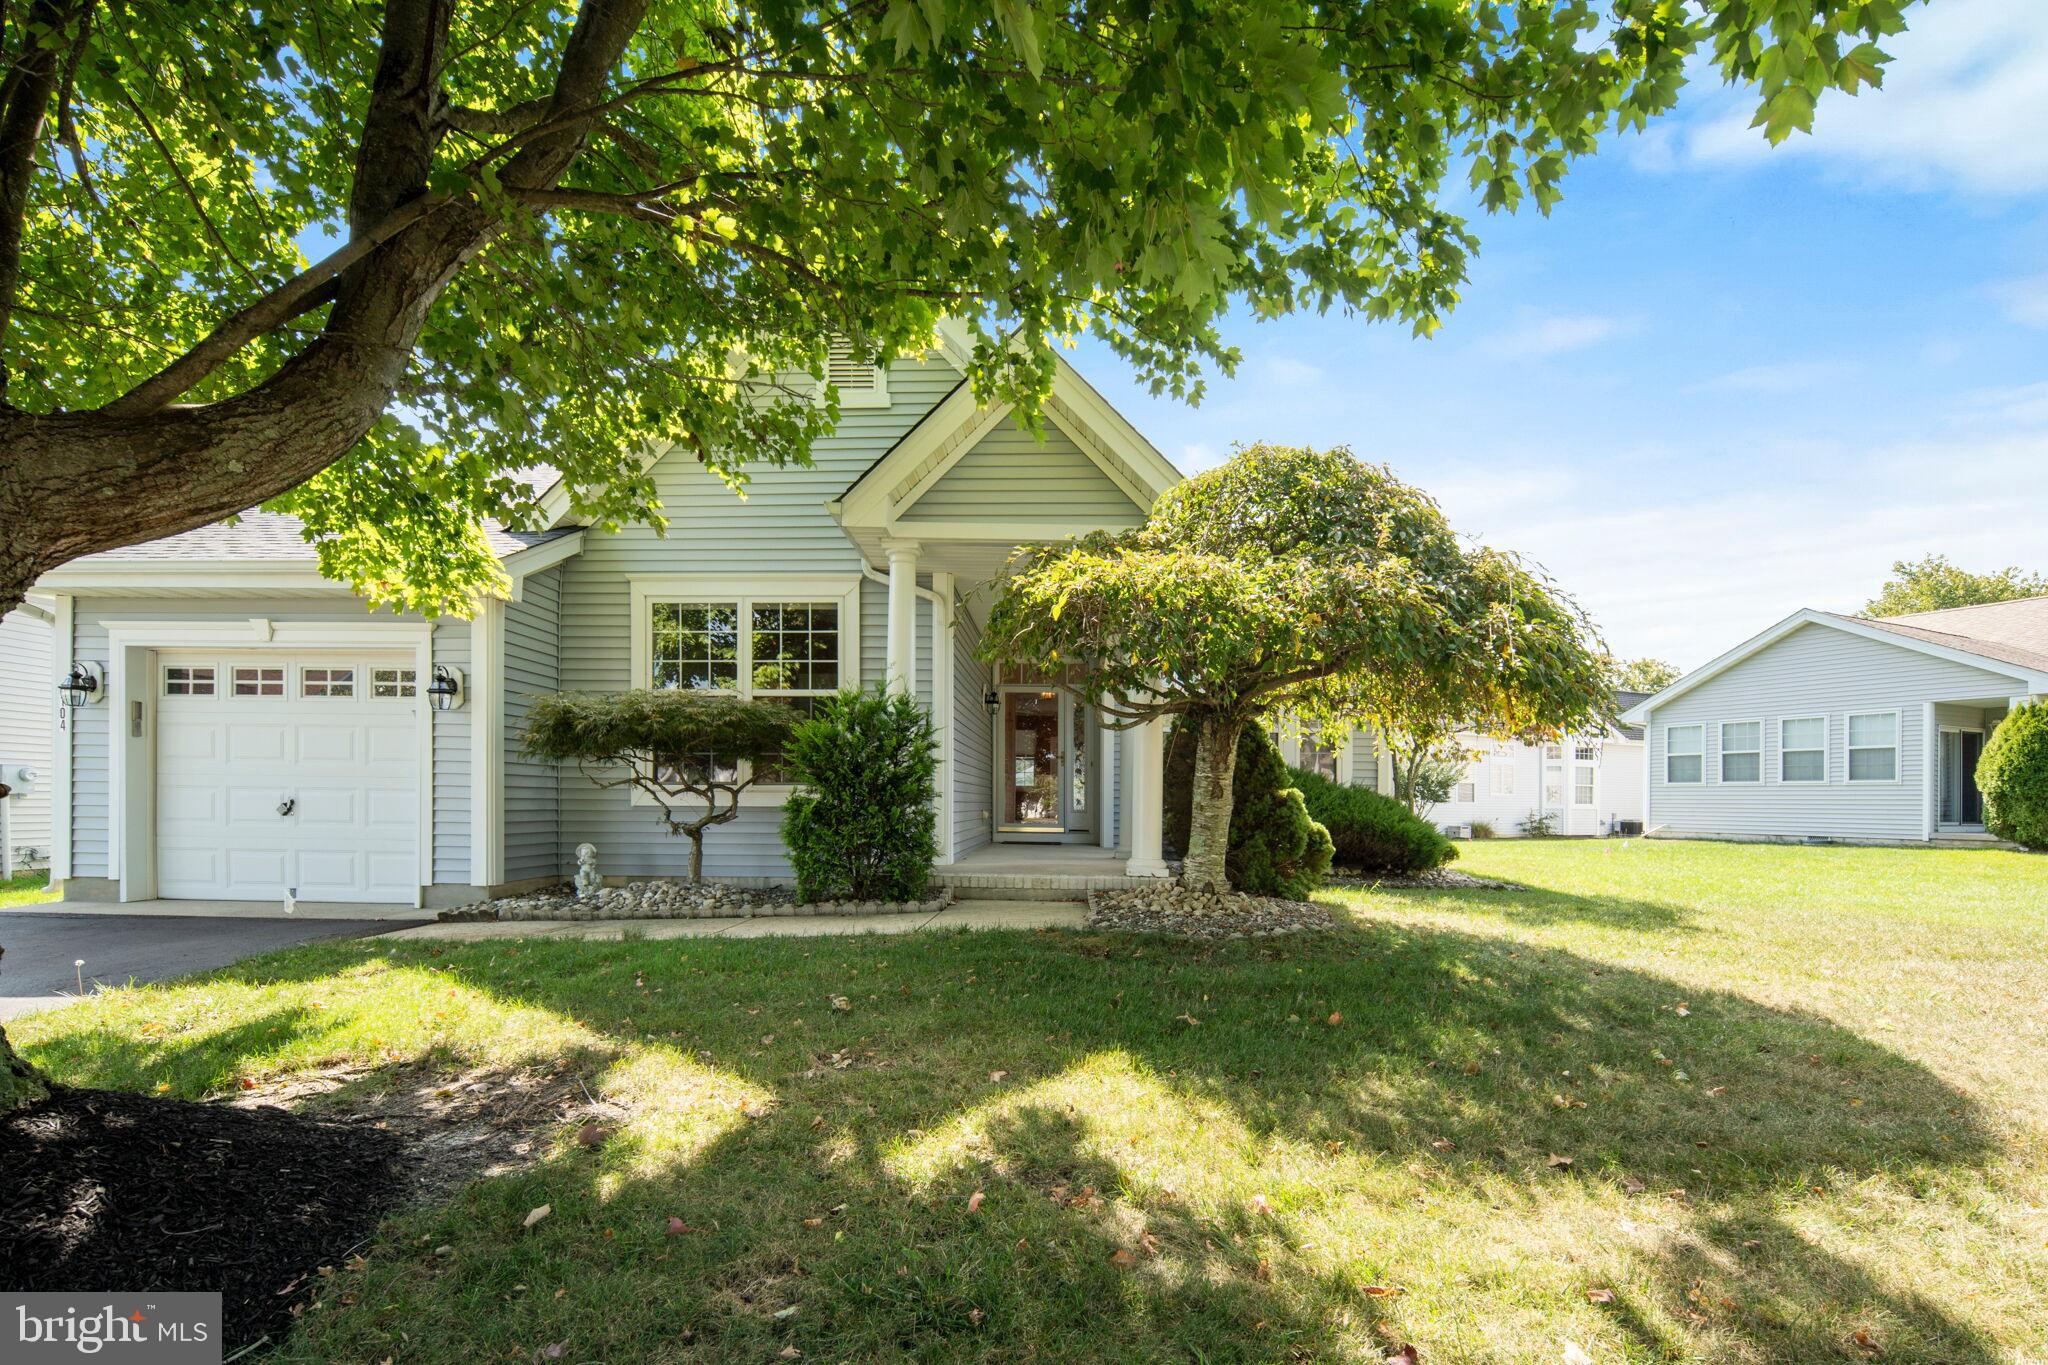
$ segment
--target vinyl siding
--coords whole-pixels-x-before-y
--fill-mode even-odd
[[[52,740],[58,707],[53,668],[51,624],[20,610],[0,616],[0,765],[27,764],[35,769],[39,778],[27,792],[8,798],[8,840],[16,851],[16,865],[47,866],[51,845]]]
[[[509,882],[565,874],[560,855],[560,774],[555,764],[521,757],[520,737],[532,696],[560,691],[560,569],[551,569],[525,578],[520,599],[505,606],[504,803],[504,879]]]
[[[1042,442],[1011,419],[985,436],[901,516],[904,521],[984,522],[994,525],[1013,520],[1074,519],[1095,521],[1106,527],[1136,525],[1145,514],[1066,434],[1049,424]]]
[[[587,536],[583,552],[560,566],[561,687],[573,691],[615,692],[641,683],[630,674],[630,580],[635,576],[760,573],[765,591],[778,573],[858,575],[864,567],[859,553],[826,510],[825,502],[836,499],[959,382],[956,370],[934,358],[891,367],[889,408],[844,410],[837,431],[815,444],[810,467],[753,470],[744,501],[679,450],[659,461],[652,474],[670,528],[665,538],[639,525]],[[557,781],[561,821],[558,866],[573,867],[576,844],[594,842],[605,876],[680,876],[688,870],[688,841],[665,832],[657,808],[633,805],[626,789],[599,789],[573,768],[563,768]],[[779,832],[780,806],[755,804],[706,834],[706,875],[736,878],[783,878],[789,871]],[[857,637],[847,645],[864,685],[881,680],[886,660],[886,588],[862,581]],[[931,606],[920,601],[918,688],[923,697],[930,696]]]
[[[365,608],[357,601],[282,604],[274,599],[192,600],[80,598],[74,602],[74,657],[111,666],[106,621],[243,622],[259,616],[279,621],[361,621]],[[83,878],[111,878],[109,797],[110,785],[109,733],[111,706],[103,703],[72,711],[72,876]],[[468,874],[469,806],[469,707],[432,714],[432,799],[435,817],[433,866],[435,883],[466,882]],[[433,660],[469,671],[469,623],[445,619],[433,627]],[[419,617],[399,616],[383,618],[418,621]]]
[[[956,859],[991,842],[994,728],[983,700],[991,684],[991,669],[974,654],[981,635],[965,610],[956,610],[953,646],[953,696],[952,743],[955,765],[952,784],[954,849]]]
[[[2024,685],[2008,676],[1820,625],[1807,624],[1652,712],[1649,727],[1649,821],[1664,833],[1766,838],[1834,838],[1854,840],[1919,840],[1927,799],[1925,709],[1928,702],[1985,702],[2025,693]],[[1845,722],[1848,714],[1894,710],[1900,713],[1899,780],[1887,783],[1848,783]],[[1780,719],[1827,717],[1827,781],[1815,785],[1779,782]],[[1730,785],[1719,780],[1719,729],[1724,722],[1762,721],[1762,783]],[[1666,780],[1665,753],[1669,726],[1704,725],[1704,783],[1673,785]]]
[[[1472,801],[1448,800],[1432,808],[1427,818],[1438,827],[1484,822],[1492,826],[1497,838],[1523,837],[1523,823],[1545,807],[1543,746],[1516,741],[1502,744],[1477,733],[1463,733],[1458,742],[1480,756],[1468,764],[1466,779],[1475,787]],[[1643,745],[1634,741],[1612,738],[1601,740],[1593,809],[1570,807],[1576,739],[1567,739],[1560,744],[1561,802],[1552,803],[1558,834],[1603,834],[1614,820],[1644,820],[1646,811],[1643,789]],[[1364,727],[1352,734],[1351,783],[1378,790],[1379,754],[1374,733]],[[1494,775],[1501,768],[1512,772],[1512,791],[1494,793]]]

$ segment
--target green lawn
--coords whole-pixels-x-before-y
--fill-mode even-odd
[[[0,909],[30,906],[56,901],[57,897],[50,889],[48,874],[44,871],[23,872],[9,879],[0,880]]]
[[[1995,853],[1506,841],[1466,846],[1463,868],[1515,880],[1525,891],[1346,893],[1357,926],[1331,942],[1215,948],[1051,933],[906,938],[305,948],[190,984],[111,992],[12,1029],[35,1059],[74,1081],[197,1096],[347,1060],[385,1068],[572,1065],[634,1115],[606,1146],[582,1149],[565,1132],[537,1169],[473,1184],[452,1203],[393,1219],[360,1268],[339,1268],[280,1360],[521,1361],[560,1341],[565,1361],[777,1360],[1374,1360],[1408,1341],[1426,1362],[1608,1360],[2018,1361],[2048,1352],[2048,859]],[[522,1216],[546,1202],[553,1216],[523,1233]]]

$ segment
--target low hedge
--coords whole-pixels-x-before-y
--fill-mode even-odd
[[[1986,744],[1976,770],[1976,782],[1983,796],[1986,828],[1993,835],[2032,849],[2048,849],[2048,701],[2038,701],[2015,708],[1997,725]]]
[[[1302,793],[1309,815],[1330,832],[1336,866],[1350,871],[1412,875],[1438,868],[1457,857],[1456,847],[1434,827],[1411,812],[1403,803],[1365,788],[1337,783],[1317,774],[1294,770],[1291,778]]]

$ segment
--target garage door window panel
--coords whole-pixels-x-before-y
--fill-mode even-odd
[[[356,669],[352,667],[302,667],[300,671],[300,696],[307,698],[323,698],[342,699],[353,698],[356,694]]]
[[[163,670],[163,695],[170,696],[209,697],[215,695],[217,677],[216,668],[211,665],[179,665],[166,665]]]
[[[285,695],[286,671],[283,666],[235,666],[231,673],[231,695],[238,698],[266,697],[279,699]]]

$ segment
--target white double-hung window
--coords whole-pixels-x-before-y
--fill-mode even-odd
[[[1723,722],[1720,727],[1720,779],[1723,783],[1748,784],[1761,782],[1762,723],[1758,721]]]
[[[1893,711],[1851,714],[1847,718],[1848,781],[1853,782],[1895,782],[1899,775],[1899,714]]]
[[[781,702],[808,716],[820,699],[857,683],[859,579],[765,575],[753,580],[695,577],[635,579],[633,583],[632,686],[654,689],[692,689]],[[738,768],[720,761],[719,776],[730,781]],[[778,774],[762,773],[762,781],[774,782]]]
[[[1704,724],[1666,726],[1665,732],[1666,782],[1673,785],[1698,784],[1704,780]]]
[[[1827,720],[1825,716],[1784,718],[1780,722],[1780,767],[1779,780],[1785,784],[1822,783],[1827,780]]]

